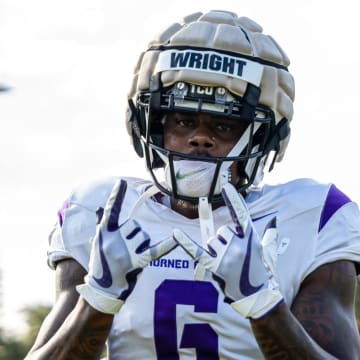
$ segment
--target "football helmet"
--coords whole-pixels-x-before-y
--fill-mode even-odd
[[[236,161],[244,181],[238,185],[239,191],[244,191],[250,186],[261,181],[265,161],[271,161],[270,171],[276,161],[281,161],[290,138],[290,122],[293,116],[294,82],[288,70],[289,59],[273,38],[262,33],[262,27],[247,17],[238,17],[235,13],[217,10],[206,13],[196,13],[185,17],[181,22],[172,24],[151,41],[147,50],[141,54],[135,70],[131,89],[129,93],[126,121],[127,129],[136,153],[146,161],[146,166],[159,189],[173,197],[196,203],[205,195],[210,203],[221,200],[221,184],[229,180],[227,175],[231,164]],[[163,122],[164,114],[175,111],[180,112],[207,113],[247,123],[247,129],[234,147],[226,157],[201,157],[170,151],[164,148],[163,133]],[[187,164],[199,164],[192,173],[211,172],[211,178],[206,189],[201,189],[199,193],[187,192],[193,186],[181,186],[176,174],[183,161]],[[159,176],[158,168],[165,168],[165,175],[163,181]]]

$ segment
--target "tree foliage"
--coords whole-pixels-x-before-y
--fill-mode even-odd
[[[50,310],[51,306],[41,305],[31,305],[31,306],[24,308],[23,312],[26,323],[26,331],[18,335],[8,334],[5,330],[0,328],[0,360],[19,360],[24,358],[26,354],[30,349],[34,342],[37,334],[42,323],[44,319]]]
[[[23,345],[22,341],[16,338],[15,339],[11,337],[6,335],[3,330],[0,329],[0,359],[3,360],[16,360],[23,359],[26,353],[26,349],[24,343]]]

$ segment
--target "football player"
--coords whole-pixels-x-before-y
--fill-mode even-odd
[[[360,359],[360,343],[354,312],[354,298],[360,253],[360,220],[358,206],[333,184],[322,184],[309,179],[300,179],[276,186],[262,185],[263,174],[283,158],[290,136],[290,124],[293,116],[294,82],[288,70],[289,59],[273,38],[264,34],[260,26],[248,18],[225,11],[213,11],[206,13],[195,13],[170,26],[153,39],[138,61],[129,95],[126,123],[135,152],[144,159],[153,181],[122,177],[93,182],[75,189],[59,213],[59,220],[51,235],[48,256],[50,266],[56,270],[57,301],[43,324],[27,359],[99,359],[106,341],[109,359],[132,360],[136,359],[187,360],[286,358],[293,359]]]

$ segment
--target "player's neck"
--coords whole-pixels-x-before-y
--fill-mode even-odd
[[[198,210],[198,205],[190,202],[184,201],[185,200],[171,198],[170,202],[172,210],[173,210],[182,215],[188,218],[193,219],[197,218],[199,217]],[[223,202],[219,202],[217,203],[212,205],[213,210],[223,205]]]

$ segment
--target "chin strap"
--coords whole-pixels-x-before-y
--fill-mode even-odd
[[[227,157],[239,156],[238,155],[245,149],[248,144],[250,136],[250,131],[252,130],[252,126],[251,125],[247,127],[245,131],[237,142],[227,155]],[[231,161],[224,161],[221,166],[220,169],[220,175],[228,171],[229,167],[232,165],[233,161],[229,160]],[[256,122],[255,121],[253,128],[253,134],[255,134],[261,125],[260,123]]]
[[[198,208],[200,228],[201,234],[201,238],[203,246],[206,247],[207,241],[209,238],[215,235],[215,232],[212,211],[212,207],[209,203],[207,197],[200,197],[199,199]],[[195,269],[194,275],[194,279],[201,281],[205,279],[205,268],[200,262]]]

